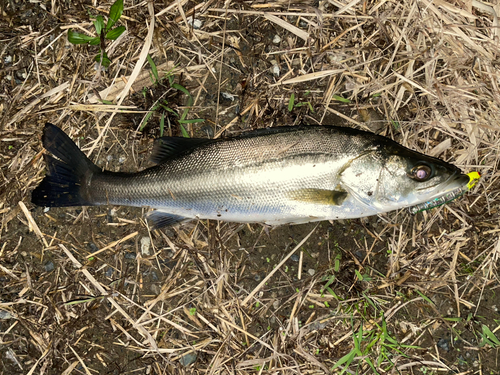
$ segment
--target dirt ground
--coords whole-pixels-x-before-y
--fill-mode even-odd
[[[31,2],[6,0],[1,3],[0,32],[0,216],[0,374],[500,374],[500,302],[498,270],[500,251],[499,203],[500,95],[498,4],[484,2],[416,1],[223,2],[219,1],[126,2],[118,25],[126,26],[125,34],[105,45],[111,64],[106,70],[93,60],[101,46],[73,45],[67,39],[68,28],[93,36],[95,15],[107,18],[112,2]],[[414,216],[403,210],[369,218],[273,227],[201,220],[150,232],[143,216],[147,209],[116,206],[55,208],[35,207],[30,196],[45,174],[41,136],[45,121],[61,127],[99,166],[112,171],[133,172],[148,167],[153,140],[160,135],[182,135],[181,114],[188,116],[183,129],[192,137],[233,136],[247,130],[282,125],[337,125],[354,127],[385,135],[412,149],[452,162],[466,172],[479,171],[483,177],[472,191],[449,204]],[[130,90],[122,99],[118,95],[131,82]],[[155,68],[145,57],[148,51]]]

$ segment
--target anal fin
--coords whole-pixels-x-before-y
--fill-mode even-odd
[[[172,214],[164,211],[158,210],[154,210],[147,214],[146,218],[150,224],[151,229],[157,229],[168,226],[172,226],[176,224],[187,220],[191,220],[191,219],[183,216],[177,215]]]

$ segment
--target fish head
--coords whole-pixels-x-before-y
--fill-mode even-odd
[[[340,176],[340,187],[352,196],[357,201],[361,203],[366,207],[377,213],[386,212],[423,203],[442,196],[456,189],[461,188],[469,182],[469,177],[463,174],[459,168],[442,160],[419,153],[406,148],[388,139],[386,144],[378,144],[370,147],[360,155],[350,160],[345,166]]]

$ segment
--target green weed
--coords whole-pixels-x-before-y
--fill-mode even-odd
[[[187,89],[179,83],[175,83],[175,76],[173,73],[173,68],[166,73],[164,77],[160,77],[157,67],[150,55],[148,55],[147,60],[151,68],[151,80],[154,86],[164,85],[164,81],[168,86],[164,95],[153,104],[148,112],[144,117],[139,128],[141,132],[146,126],[152,115],[156,112],[160,112],[160,136],[163,137],[165,126],[165,117],[170,125],[168,113],[172,114],[177,120],[183,137],[190,138],[189,134],[184,125],[201,122],[205,120],[200,118],[194,119],[187,119],[187,116],[194,102],[193,97]],[[167,100],[162,98],[171,90],[180,92],[188,97],[187,101],[187,105],[180,116],[169,104]],[[144,89],[142,93],[146,99],[147,94],[147,89]]]
[[[123,0],[116,0],[111,7],[108,16],[108,20],[105,26],[103,15],[96,16],[93,22],[97,36],[88,36],[88,35],[76,32],[70,29],[68,31],[68,41],[73,44],[79,44],[100,45],[101,50],[98,55],[95,56],[94,60],[105,67],[109,67],[111,62],[105,50],[105,40],[115,40],[127,29],[123,26],[113,27],[120,18],[124,10]]]

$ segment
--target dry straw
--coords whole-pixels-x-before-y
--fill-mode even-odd
[[[404,373],[495,373],[499,355],[489,331],[498,334],[498,263],[500,255],[499,200],[500,128],[499,7],[492,2],[428,0],[393,1],[249,2],[212,1],[126,2],[122,23],[128,31],[107,46],[112,63],[107,72],[95,67],[93,47],[67,44],[67,29],[93,34],[89,13],[106,16],[112,3],[93,3],[88,12],[56,0],[28,8],[14,2],[6,2],[0,34],[0,160],[2,164],[0,195],[1,368],[7,373],[50,373],[271,374],[375,373]],[[384,134],[413,149],[453,162],[465,171],[480,171],[483,177],[474,191],[451,204],[411,217],[403,211],[368,219],[279,228],[201,221],[171,229],[149,232],[140,209],[115,208],[66,208],[45,210],[31,206],[30,193],[45,175],[40,133],[46,120],[59,125],[105,168],[130,172],[146,166],[152,137],[136,135],[142,118],[160,96],[179,114],[189,108],[188,119],[204,118],[206,122],[185,125],[190,135],[219,137],[253,128],[288,124],[340,124]],[[169,73],[192,94],[192,105],[188,107],[185,94],[165,95],[168,85],[155,85],[146,55],[151,55],[160,76]],[[165,119],[165,131],[179,136],[178,116]],[[157,135],[161,115],[155,112],[146,130]],[[351,354],[353,360],[334,365]]]

